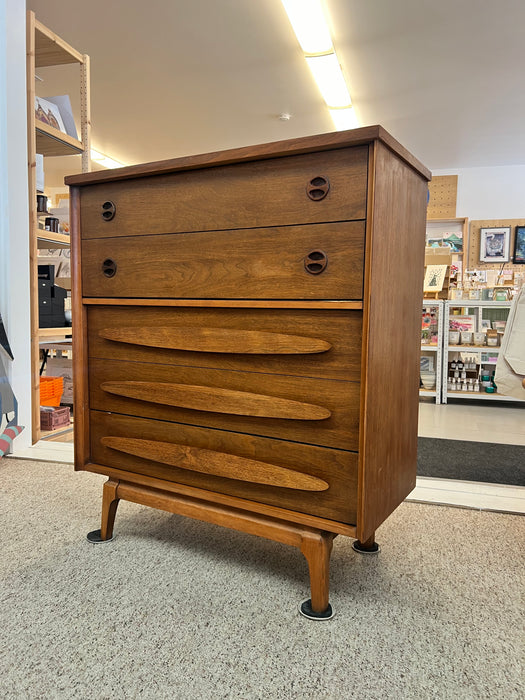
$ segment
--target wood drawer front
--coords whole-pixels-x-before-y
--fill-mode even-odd
[[[81,193],[81,228],[83,238],[90,238],[260,227],[359,219],[365,219],[366,210],[368,146],[350,148],[222,166],[83,187]],[[107,202],[113,203],[115,210],[113,218],[105,221],[103,205]],[[326,189],[325,185],[316,188],[316,178],[328,179],[329,189],[323,199],[314,199]],[[307,195],[313,190],[314,200]]]
[[[130,360],[153,363],[257,372],[329,379],[359,381],[361,376],[362,311],[290,309],[241,309],[215,308],[88,306],[88,351],[91,358]],[[252,333],[261,333],[257,338],[267,338],[265,352],[247,352]],[[288,338],[294,352],[283,353],[277,340],[283,335]],[[215,332],[215,346],[201,344],[199,350],[193,341],[198,336],[203,341]],[[297,346],[311,340],[314,346],[301,349]],[[227,335],[228,342],[220,343],[220,333]],[[318,348],[323,351],[304,352]]]
[[[228,432],[96,411],[91,411],[91,460],[95,463],[173,482],[179,483],[352,524],[356,523],[357,461],[356,453]]]
[[[252,230],[234,230],[206,233],[112,238],[82,241],[82,284],[84,297],[203,298],[240,299],[363,299],[364,221]],[[115,263],[116,271],[108,270],[108,259]]]
[[[92,359],[89,366],[90,405],[92,409],[228,430],[349,450],[358,450],[360,384],[356,382],[344,382],[245,372]]]

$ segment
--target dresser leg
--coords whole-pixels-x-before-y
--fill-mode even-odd
[[[300,607],[301,614],[310,619],[325,620],[332,618],[334,613],[329,602],[329,570],[330,558],[335,534],[326,532],[317,532],[303,533],[300,548],[308,563],[310,576],[311,598],[303,602]]]
[[[366,541],[362,542],[355,540],[352,544],[352,548],[357,552],[361,554],[378,554],[380,551],[380,546],[375,541],[375,531]]]
[[[87,536],[88,541],[94,544],[113,541],[113,534],[113,530],[116,513],[119,501],[117,494],[117,489],[120,482],[109,478],[103,486],[101,529],[89,532]]]

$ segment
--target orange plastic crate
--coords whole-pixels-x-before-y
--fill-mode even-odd
[[[40,377],[40,405],[45,406],[51,406],[56,407],[60,406],[60,402],[63,394],[63,377]]]

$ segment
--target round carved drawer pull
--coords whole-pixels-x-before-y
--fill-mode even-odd
[[[102,271],[104,276],[110,278],[116,275],[117,269],[117,265],[115,261],[111,259],[105,259],[102,264]]]
[[[309,198],[314,201],[320,201],[326,197],[330,189],[330,184],[328,178],[321,176],[316,176],[310,180],[306,188],[306,191]]]
[[[105,221],[109,221],[113,219],[116,213],[116,208],[115,204],[111,201],[107,201],[102,204],[102,217]]]
[[[314,250],[307,255],[304,260],[304,264],[306,271],[311,274],[315,275],[319,274],[324,271],[327,265],[328,260],[327,256],[324,251],[318,250]]]

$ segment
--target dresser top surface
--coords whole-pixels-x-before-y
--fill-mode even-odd
[[[65,178],[65,183],[70,186],[79,186],[117,181],[181,171],[239,163],[266,159],[369,144],[375,141],[380,141],[418,172],[426,181],[431,179],[431,172],[384,129],[377,125],[350,130],[304,137],[202,154],[187,156],[144,164],[134,165],[116,169],[72,175]]]

